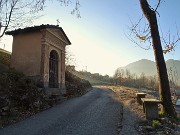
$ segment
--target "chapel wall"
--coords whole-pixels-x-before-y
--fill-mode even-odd
[[[39,32],[30,32],[32,33],[27,33],[23,34],[15,35],[13,39],[12,57],[11,62],[11,67],[16,69],[16,70],[24,73],[25,75],[30,76],[40,76],[40,72],[41,50],[41,33]]]

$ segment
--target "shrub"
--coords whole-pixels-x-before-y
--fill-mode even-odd
[[[68,71],[65,72],[66,84],[67,94],[69,97],[74,96],[76,96],[84,94],[86,91],[86,89],[91,87],[91,83],[90,85],[89,81],[82,79],[76,76]]]
[[[152,126],[155,128],[157,128],[162,124],[157,120],[153,120],[152,122]]]
[[[160,117],[164,117],[166,115],[164,111],[159,111],[158,114]]]
[[[6,97],[10,102],[12,104],[20,109],[25,110],[33,111],[35,112],[39,110],[40,109],[42,109],[45,104],[44,95],[43,91],[39,89],[38,88],[33,80],[30,79],[23,74],[14,70],[15,69],[9,69],[5,72],[0,72],[0,96]]]

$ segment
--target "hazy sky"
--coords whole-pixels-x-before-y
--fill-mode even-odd
[[[115,69],[121,66],[124,66],[132,62],[142,59],[148,59],[154,61],[154,57],[152,49],[148,50],[144,50],[140,48],[129,40],[126,35],[130,34],[129,33],[128,27],[131,26],[131,22],[137,22],[141,18],[142,14],[139,4],[139,0],[80,0],[81,5],[80,10],[81,14],[81,18],[78,19],[77,17],[70,14],[73,7],[73,5],[66,7],[62,6],[57,2],[48,2],[43,14],[45,15],[38,20],[34,22],[34,25],[45,24],[57,24],[56,20],[59,19],[60,23],[60,27],[62,27],[69,38],[72,44],[68,49],[76,60],[73,64],[75,63],[78,70],[83,69],[89,71],[93,73],[98,73],[112,75]],[[180,8],[180,0],[175,0],[171,1],[167,0],[162,3],[158,11],[160,15],[158,17],[160,30],[165,36],[170,30],[171,36],[176,35],[177,31],[180,27],[180,16],[179,12]],[[180,45],[177,47],[175,52],[165,55],[166,60],[172,58],[180,60]],[[4,48],[11,51],[11,43],[8,42]],[[2,48],[2,41],[1,46]]]

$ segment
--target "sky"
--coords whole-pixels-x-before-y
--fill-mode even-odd
[[[73,60],[70,64],[75,64],[77,70],[86,70],[93,73],[99,73],[103,75],[108,75],[112,76],[115,70],[119,67],[125,66],[128,64],[141,59],[148,59],[154,61],[154,57],[152,47],[148,50],[144,50],[139,47],[134,43],[127,38],[130,32],[129,27],[133,24],[130,22],[137,23],[142,16],[142,12],[138,0],[80,0],[80,10],[81,18],[77,18],[76,15],[71,15],[71,12],[74,6],[73,3],[68,6],[63,6],[57,1],[47,1],[46,6],[43,12],[40,13],[44,15],[37,20],[33,22],[32,26],[34,25],[49,24],[57,25],[57,19],[60,21],[59,26],[62,27],[72,44],[66,48],[71,55]],[[179,10],[180,0],[172,0],[174,1],[165,0],[160,6],[158,10],[159,15],[158,16],[159,27],[160,33],[167,37],[169,31],[172,37],[177,35],[177,31],[180,30],[180,17]],[[180,41],[177,45],[176,50],[170,53],[165,55],[165,60],[172,59],[180,60]],[[0,43],[0,47],[12,52],[12,38],[6,36]],[[153,8],[157,0],[156,0],[149,0]]]

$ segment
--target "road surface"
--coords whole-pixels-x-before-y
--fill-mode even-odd
[[[118,135],[118,124],[120,124],[122,117],[122,105],[118,101],[116,95],[112,90],[108,89],[93,88],[90,92],[80,97],[74,98],[57,105],[52,108],[37,114],[23,121],[13,125],[7,127],[0,130],[0,135]]]

